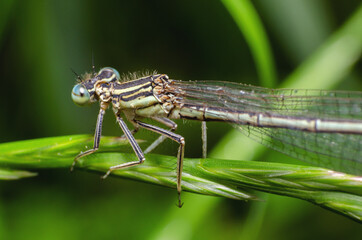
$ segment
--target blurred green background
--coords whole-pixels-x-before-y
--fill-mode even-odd
[[[290,87],[294,84],[301,88],[330,87],[349,90],[362,90],[360,53],[362,41],[361,25],[343,32],[339,31],[347,21],[361,22],[361,1],[284,0],[224,1],[209,0],[159,1],[136,0],[132,1],[50,0],[0,0],[0,50],[1,94],[0,140],[4,142],[52,136],[93,133],[99,107],[79,108],[73,104],[69,94],[76,80],[71,68],[80,74],[91,70],[93,52],[96,68],[111,66],[123,73],[149,69],[168,74],[171,78],[186,80],[224,80],[276,87],[286,80]],[[362,232],[360,224],[301,200],[264,194],[259,196],[265,201],[255,202],[243,202],[186,193],[182,195],[185,206],[179,210],[175,205],[177,197],[175,190],[124,179],[110,178],[103,182],[95,173],[63,170],[41,170],[38,177],[14,181],[0,182],[0,239],[248,239],[360,239]],[[210,153],[221,158],[231,159],[241,151],[240,143],[229,136],[235,133],[228,124],[210,123],[208,145]],[[186,138],[186,157],[201,157],[200,123],[179,120],[178,132]],[[122,135],[116,122],[110,110],[106,116],[103,129],[103,135]],[[161,154],[176,155],[177,144],[167,141],[155,150]],[[264,161],[286,159],[282,154],[259,151],[258,158]],[[150,141],[156,138],[155,134],[142,131],[135,136]],[[356,41],[349,44],[339,41],[343,36]],[[221,154],[229,146],[236,146],[231,153]],[[334,48],[334,40],[341,44]],[[253,152],[244,159],[253,158]],[[334,51],[345,55],[333,55]]]

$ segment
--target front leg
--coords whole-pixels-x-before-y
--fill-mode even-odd
[[[98,115],[97,121],[94,138],[94,143],[93,148],[81,153],[76,156],[73,162],[70,170],[73,171],[74,167],[77,162],[79,158],[89,155],[89,154],[93,153],[99,149],[100,139],[101,139],[102,125],[104,114],[105,114],[105,110],[101,108]]]

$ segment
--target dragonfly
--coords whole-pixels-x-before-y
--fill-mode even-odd
[[[185,81],[169,79],[168,75],[155,73],[129,79],[122,79],[116,69],[109,67],[102,68],[98,73],[93,68],[93,73],[86,74],[82,77],[78,76],[79,83],[74,86],[71,95],[74,103],[81,106],[99,102],[100,106],[95,131],[93,148],[83,152],[76,156],[72,165],[72,169],[80,158],[93,153],[99,149],[104,113],[111,106],[119,125],[134,151],[137,157],[137,161],[132,161],[110,167],[103,178],[107,177],[112,171],[142,164],[145,160],[145,154],[151,151],[166,139],[171,139],[179,144],[177,157],[176,180],[178,196],[178,206],[182,207],[181,196],[181,183],[185,144],[185,138],[176,133],[177,125],[173,120],[178,119],[196,120],[202,122],[203,155],[206,156],[206,121],[213,121],[229,122],[246,135],[265,145],[298,159],[355,174],[362,174],[362,92],[352,91],[303,90],[293,89],[271,89],[237,83],[218,81]],[[144,151],[140,148],[133,135],[141,128],[160,134],[159,138]],[[166,129],[146,123],[142,119],[152,119],[168,127]],[[131,132],[122,115],[135,127]]]

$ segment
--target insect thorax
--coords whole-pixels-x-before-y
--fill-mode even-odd
[[[169,90],[173,80],[170,80],[166,74],[155,74],[153,75],[147,76],[137,79],[125,82],[119,82],[119,81],[112,83],[110,87],[107,85],[102,85],[99,87],[100,91],[99,96],[101,100],[108,101],[111,97],[114,110],[139,109],[145,109],[146,111],[141,112],[147,112],[147,108],[151,107],[154,109],[160,107],[160,115],[168,114],[176,107],[177,103],[178,97]]]

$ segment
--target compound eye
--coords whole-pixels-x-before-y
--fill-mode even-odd
[[[99,71],[98,76],[100,76],[101,79],[107,81],[105,82],[109,82],[113,80],[115,76],[117,80],[120,80],[120,76],[119,72],[115,69],[111,67],[106,67],[104,68],[103,68]]]
[[[78,85],[75,85],[72,91],[72,94],[71,94],[73,102],[78,105],[82,106],[87,104],[90,103],[90,97],[89,93],[85,87],[81,84],[76,84]]]

